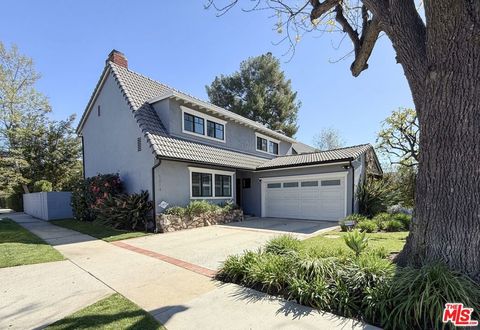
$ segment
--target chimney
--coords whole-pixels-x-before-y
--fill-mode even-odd
[[[114,63],[118,65],[128,69],[128,62],[124,54],[114,49],[113,49],[108,56],[107,61],[106,60],[107,64],[109,61]]]

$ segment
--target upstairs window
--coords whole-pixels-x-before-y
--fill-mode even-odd
[[[204,138],[221,142],[225,142],[225,134],[226,122],[218,118],[215,118],[204,113],[191,109],[181,106],[182,110],[183,119],[182,132],[184,133],[198,135],[202,136]]]
[[[272,154],[274,155],[278,155],[279,151],[279,141],[270,138],[266,136],[261,135],[257,133],[256,136],[256,147],[257,151],[259,151]]]
[[[187,131],[199,134],[204,135],[204,119],[187,113],[185,113],[184,116],[184,129]]]
[[[263,151],[266,152],[268,151],[267,147],[268,143],[269,142],[265,139],[261,137],[257,137],[257,150]]]
[[[224,140],[224,125],[208,120],[207,123],[207,135],[210,137],[221,140]]]

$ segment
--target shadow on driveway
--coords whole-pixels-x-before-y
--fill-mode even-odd
[[[240,229],[274,231],[286,233],[310,235],[325,231],[333,230],[338,227],[338,223],[334,221],[320,221],[292,219],[274,218],[262,218],[255,217],[249,218],[242,222],[237,222],[221,225],[227,227],[232,227]]]

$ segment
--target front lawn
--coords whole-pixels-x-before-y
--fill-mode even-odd
[[[0,218],[0,268],[23,265],[41,263],[55,261],[64,260],[63,256],[56,250],[49,245],[44,241],[15,222],[8,218]]]
[[[136,329],[141,330],[166,329],[154,319],[150,314],[119,294],[114,294],[69,316],[50,325],[45,329],[52,330],[89,329],[127,329],[132,330]]]
[[[366,235],[369,239],[367,250],[374,250],[383,249],[386,254],[399,253],[404,245],[409,232],[405,231],[403,232],[389,232],[367,233]],[[324,234],[307,239],[302,241],[301,244],[305,249],[320,249],[326,252],[331,251],[333,255],[336,255],[338,251],[348,253],[350,249],[346,246],[343,237],[347,232],[331,231]]]
[[[50,221],[52,224],[80,232],[105,241],[109,242],[144,236],[149,235],[149,233],[141,232],[135,232],[120,230],[105,226],[101,224],[94,222],[79,221],[74,219],[66,219],[62,220],[58,220]]]

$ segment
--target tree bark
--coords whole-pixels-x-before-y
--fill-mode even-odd
[[[420,128],[420,158],[417,182],[415,219],[404,249],[397,258],[398,265],[420,266],[426,263],[440,261],[446,263],[450,268],[461,272],[480,282],[480,23],[479,6],[476,1],[442,0],[425,1],[425,12],[428,23],[426,33],[426,51],[427,71],[424,81],[416,81],[417,85],[424,84],[423,100],[417,105]],[[407,78],[418,80],[406,71]],[[410,85],[415,96],[415,87]]]

